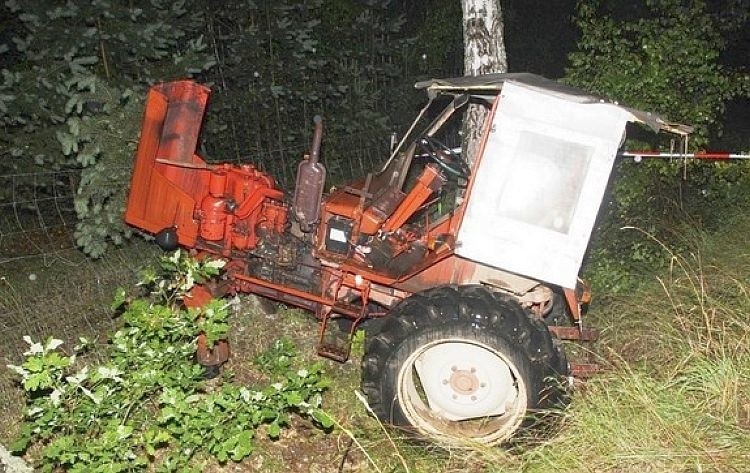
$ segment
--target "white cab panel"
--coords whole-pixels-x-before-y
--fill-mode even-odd
[[[627,122],[633,118],[630,113],[616,105],[604,103],[579,103],[558,95],[515,82],[505,82],[486,146],[478,168],[465,215],[459,230],[456,253],[471,260],[568,288],[575,287],[578,272]]]

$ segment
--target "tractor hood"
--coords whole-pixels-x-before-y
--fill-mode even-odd
[[[531,73],[496,73],[476,76],[467,76],[443,79],[433,79],[416,83],[415,88],[420,89],[425,89],[431,98],[441,94],[468,93],[480,95],[497,95],[503,88],[506,83],[512,83],[569,101],[581,104],[596,104],[607,103],[618,107],[628,112],[630,116],[630,121],[642,123],[646,125],[656,132],[666,131],[682,135],[690,134],[693,130],[691,126],[670,122],[656,114],[624,106],[570,85],[565,84]]]
[[[488,118],[492,122],[486,127],[480,154],[475,159],[466,208],[458,232],[455,251],[458,256],[493,267],[568,288],[574,287],[618,149],[623,144],[627,122],[642,122],[656,131],[664,130],[682,135],[689,133],[690,127],[671,123],[655,114],[627,108],[575,88],[531,74],[494,74],[482,76],[429,81],[416,85],[432,94],[466,94],[498,97]]]

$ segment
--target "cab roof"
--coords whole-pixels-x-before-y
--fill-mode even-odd
[[[565,84],[531,73],[494,73],[475,76],[466,76],[443,79],[434,79],[418,82],[414,85],[418,89],[425,89],[431,98],[442,94],[455,94],[466,93],[474,95],[496,95],[502,90],[504,83],[509,82],[569,101],[584,104],[598,104],[607,103],[618,107],[630,113],[632,121],[643,123],[656,131],[667,131],[681,135],[687,135],[693,131],[693,127],[668,121],[657,114],[627,107],[570,85]]]

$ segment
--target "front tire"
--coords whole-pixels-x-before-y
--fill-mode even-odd
[[[404,428],[422,438],[449,445],[472,443],[495,445],[505,442],[532,425],[549,409],[563,407],[566,399],[565,379],[569,370],[564,354],[543,323],[535,319],[514,301],[480,286],[443,286],[409,297],[394,307],[380,332],[368,340],[363,361],[362,385],[372,409],[383,422]]]

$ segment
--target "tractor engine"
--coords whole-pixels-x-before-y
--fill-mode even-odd
[[[205,195],[197,202],[194,218],[199,224],[199,237],[211,246],[219,243],[224,251],[234,250],[247,251],[255,249],[258,244],[259,235],[282,234],[287,223],[288,208],[283,202],[283,192],[276,187],[272,178],[248,164],[239,166],[223,165],[211,169],[208,176]]]
[[[188,80],[156,85],[149,92],[125,216],[129,224],[155,235],[157,243],[165,249],[173,249],[180,245],[220,254],[227,257],[255,250],[263,235],[276,241],[281,240],[270,236],[283,234],[287,223],[288,208],[284,201],[284,194],[271,177],[251,165],[209,164],[196,153],[200,129],[209,93],[208,88]]]

